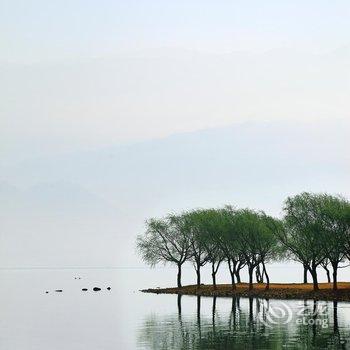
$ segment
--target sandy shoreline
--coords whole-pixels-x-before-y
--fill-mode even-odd
[[[350,301],[350,282],[339,282],[337,291],[332,291],[332,284],[326,283],[319,283],[319,291],[313,291],[313,287],[312,284],[300,284],[294,283],[286,284],[270,283],[270,290],[265,290],[265,284],[254,284],[254,289],[249,291],[247,283],[243,283],[237,284],[236,290],[232,290],[232,286],[229,284],[218,284],[215,290],[212,285],[203,285],[199,288],[195,285],[190,285],[179,288],[153,288],[140,290],[145,293],[168,294],[193,295],[227,297],[237,296],[244,297],[250,297],[270,299],[303,299],[345,301]]]

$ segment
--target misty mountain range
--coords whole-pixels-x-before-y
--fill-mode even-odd
[[[143,230],[145,218],[196,207],[220,206],[228,203],[244,207],[261,208],[274,215],[280,215],[282,203],[286,196],[302,191],[325,191],[350,196],[349,180],[350,160],[349,121],[340,119],[311,123],[275,122],[238,124],[228,127],[176,134],[169,137],[130,144],[122,144],[89,151],[68,153],[52,157],[44,157],[1,167],[0,186],[1,235],[0,266],[136,266],[140,263],[134,252],[135,235]]]
[[[0,134],[3,146],[0,151],[3,162],[13,163],[13,157],[27,159],[45,154],[50,156],[54,153],[105,146],[130,140],[155,139],[166,135],[227,125],[233,122],[271,120],[311,120],[347,118],[349,109],[349,81],[350,44],[332,51],[316,54],[290,49],[279,48],[261,53],[237,52],[226,54],[213,54],[181,49],[153,49],[116,55],[115,57],[45,63],[20,64],[0,63],[2,101]]]

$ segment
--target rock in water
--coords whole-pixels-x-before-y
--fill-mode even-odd
[[[111,287],[107,287],[107,290],[111,290]]]
[[[83,288],[82,291],[88,291],[88,289],[87,288]]]
[[[95,287],[94,286],[93,291],[100,291],[101,289],[102,288]]]
[[[55,292],[63,292],[63,290],[62,289],[59,289],[55,290]]]

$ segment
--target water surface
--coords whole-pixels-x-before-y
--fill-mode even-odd
[[[350,349],[350,303],[343,303],[303,301],[285,301],[238,298],[217,298],[144,294],[137,290],[143,287],[151,287],[156,276],[166,282],[173,277],[173,271],[164,270],[133,269],[29,270],[0,270],[1,281],[0,296],[1,313],[0,322],[0,349],[13,350],[23,349],[30,350],[63,349],[67,350],[158,349],[276,349],[284,348],[297,349],[313,348],[318,349]],[[94,286],[102,288],[98,293],[91,290]],[[55,292],[56,289],[63,289],[62,293]],[[88,292],[83,292],[81,288],[88,288]]]

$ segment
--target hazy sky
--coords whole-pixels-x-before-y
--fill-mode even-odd
[[[0,1],[0,217],[1,225],[0,266],[134,265],[139,262],[134,253],[135,235],[142,232],[145,218],[193,207],[221,206],[227,203],[261,209],[278,216],[285,196],[304,191],[342,193],[348,197],[350,90],[350,4],[349,0],[239,1],[147,0],[99,1],[80,0]]]
[[[235,0],[228,1],[190,0],[168,1],[159,0],[97,1],[82,0],[66,1],[2,0],[0,13],[1,33],[1,49],[2,61],[29,63],[34,62],[59,61],[69,59],[114,55],[121,51],[136,50],[163,47],[175,47],[213,52],[229,52],[238,50],[263,51],[279,47],[293,48],[316,52],[322,52],[349,44],[349,25],[350,5],[348,1],[308,0],[285,1]]]
[[[162,139],[152,140],[128,145],[114,146],[95,151],[74,152],[69,154],[49,157],[0,168],[0,266],[134,266],[142,263],[135,254],[135,239],[137,234],[143,232],[145,219],[199,207],[220,207],[226,204],[261,209],[272,215],[280,216],[283,202],[286,197],[303,191],[339,193],[349,198],[350,142],[350,121],[331,121],[314,123],[273,122],[269,123],[257,122],[229,127],[179,134]]]
[[[21,159],[113,144],[122,142],[162,137],[175,133],[228,125],[238,122],[280,120],[313,120],[349,117],[349,61],[350,3],[346,1],[188,1],[132,1],[53,1],[0,1],[0,91],[2,98],[0,104],[0,119],[1,157],[4,161]]]

